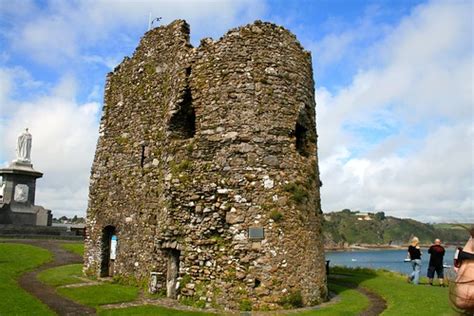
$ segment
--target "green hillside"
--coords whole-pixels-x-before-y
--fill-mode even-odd
[[[420,239],[421,243],[427,244],[431,243],[435,238],[439,238],[445,243],[454,243],[466,241],[468,238],[468,232],[455,224],[426,224],[410,219],[403,219],[387,216],[382,212],[375,213],[355,212],[346,209],[342,211],[324,214],[324,219],[323,228],[326,246],[333,247],[340,246],[344,244],[369,244],[392,245],[399,245],[408,243],[412,236],[416,236]],[[464,224],[465,227],[471,224]]]

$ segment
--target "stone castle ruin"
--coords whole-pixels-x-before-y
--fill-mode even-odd
[[[317,304],[325,299],[327,291],[321,228],[320,185],[316,147],[314,86],[310,53],[305,51],[293,35],[282,27],[258,21],[253,24],[231,30],[219,40],[204,39],[196,49],[189,42],[189,27],[185,21],[177,20],[168,25],[149,30],[142,39],[132,58],[126,58],[107,78],[104,106],[99,138],[91,175],[84,272],[98,276],[113,276],[128,282],[132,280],[170,297],[222,308],[238,309],[244,304],[251,304],[253,309],[280,308],[289,297],[301,297],[303,305]]]

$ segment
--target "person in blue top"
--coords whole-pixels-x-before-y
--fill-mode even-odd
[[[412,265],[413,271],[409,277],[408,278],[408,282],[415,284],[419,284],[420,273],[421,269],[421,257],[422,253],[420,248],[419,245],[419,240],[417,237],[413,237],[410,245],[408,248],[408,257],[410,260]]]

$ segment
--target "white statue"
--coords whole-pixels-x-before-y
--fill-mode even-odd
[[[29,134],[28,129],[27,127],[23,133],[19,135],[16,149],[17,161],[20,162],[31,163],[31,155],[32,137],[30,133]]]

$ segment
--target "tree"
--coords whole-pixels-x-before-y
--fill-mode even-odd
[[[343,209],[341,212],[341,213],[350,215],[351,214],[351,210],[349,209]]]
[[[385,213],[383,212],[377,212],[374,217],[375,217],[375,219],[380,221],[385,219],[386,217],[385,218]]]

